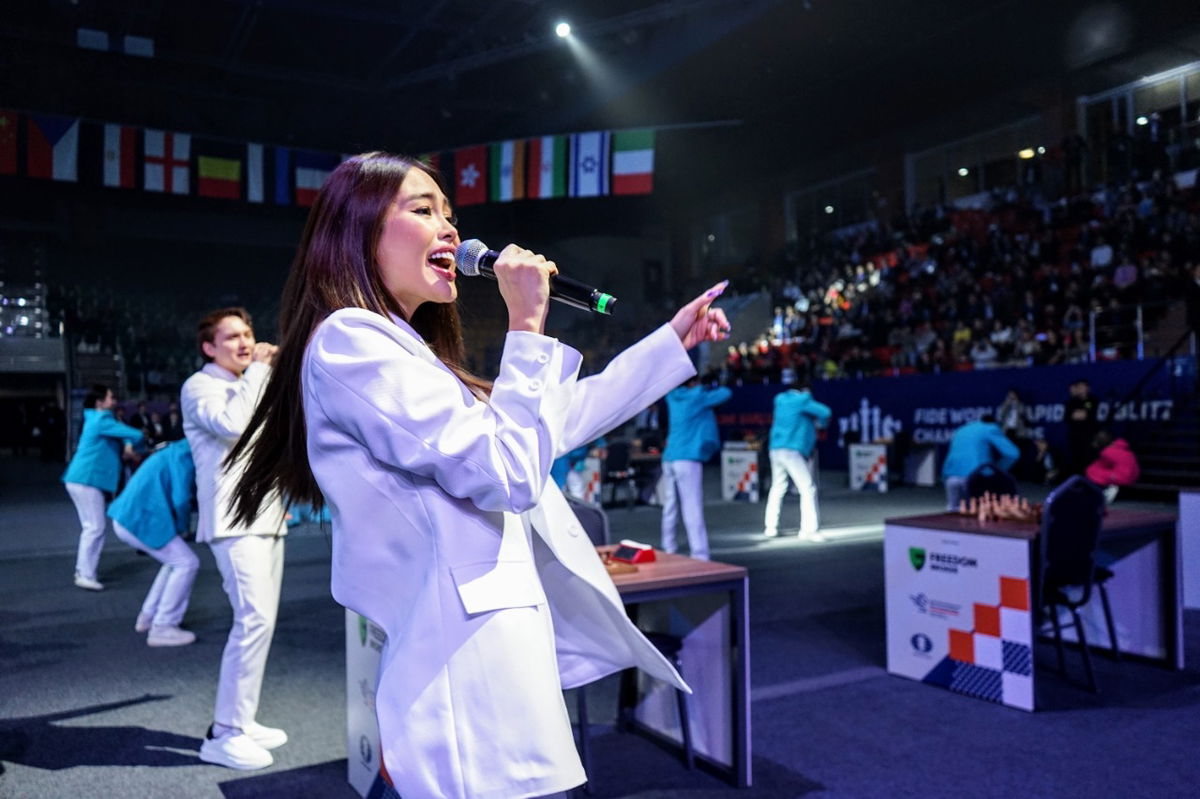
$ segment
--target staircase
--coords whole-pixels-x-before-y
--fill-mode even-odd
[[[1166,368],[1171,370],[1171,397],[1173,401],[1172,419],[1164,421],[1140,423],[1129,427],[1123,434],[1130,442],[1138,458],[1141,472],[1138,483],[1122,491],[1123,494],[1151,500],[1174,501],[1181,489],[1200,489],[1200,410],[1197,406],[1196,359],[1191,357],[1178,357],[1168,361]]]

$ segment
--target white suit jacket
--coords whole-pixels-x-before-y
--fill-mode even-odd
[[[240,377],[211,361],[187,379],[181,389],[181,410],[184,432],[191,448],[195,465],[198,510],[197,541],[210,541],[219,538],[253,534],[284,535],[286,530],[284,505],[277,495],[264,501],[259,514],[250,525],[232,525],[229,502],[245,467],[240,461],[233,469],[225,470],[222,462],[248,424],[270,374],[270,367],[260,362],[252,362]]]
[[[321,322],[308,344],[302,375],[310,464],[331,510],[333,535],[332,590],[336,601],[382,625],[389,637],[380,668],[376,702],[385,766],[404,799],[519,799],[566,790],[584,781],[560,688],[581,685],[633,665],[686,689],[679,675],[631,623],[585,532],[548,474],[552,461],[631,417],[695,372],[677,335],[666,325],[616,358],[601,375],[577,380],[580,355],[552,338],[525,332],[508,332],[491,400],[481,402],[448,370],[407,323],[359,309],[342,309]]]

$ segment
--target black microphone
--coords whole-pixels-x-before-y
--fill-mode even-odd
[[[550,298],[580,309],[602,314],[611,314],[617,299],[611,295],[560,274],[550,276]],[[471,239],[461,243],[457,248],[455,254],[456,269],[466,276],[484,276],[496,280],[493,266],[499,256],[498,252],[490,249],[479,239]]]

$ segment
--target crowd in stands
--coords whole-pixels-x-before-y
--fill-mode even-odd
[[[1147,328],[1190,279],[1200,256],[1200,219],[1194,192],[1158,175],[1153,179],[1047,201],[1037,192],[995,192],[987,209],[926,208],[884,224],[867,224],[848,234],[823,236],[779,254],[767,272],[737,286],[751,292],[766,282],[777,305],[772,323],[759,337],[729,347],[723,370],[728,381],[782,381],[907,374],[1077,362],[1085,359],[1133,357],[1136,334],[1131,331],[1140,305]],[[1091,313],[1097,313],[1096,341],[1091,341]]]

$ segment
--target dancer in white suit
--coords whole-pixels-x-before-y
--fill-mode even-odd
[[[254,769],[268,767],[274,760],[268,750],[287,743],[286,732],[259,724],[256,719],[263,678],[277,614],[282,578],[285,534],[284,507],[278,496],[269,499],[252,518],[235,522],[228,505],[240,475],[239,468],[228,469],[222,461],[250,421],[270,372],[276,346],[255,340],[249,315],[241,308],[225,308],[207,314],[198,325],[198,346],[207,363],[184,383],[180,394],[184,429],[195,463],[198,511],[197,540],[208,542],[222,577],[222,585],[233,609],[233,622],[221,661],[213,722],[200,749],[201,760],[238,769]]]
[[[562,792],[584,782],[561,692],[634,665],[675,686],[686,687],[679,675],[629,621],[611,581],[549,472],[553,460],[626,420],[695,371],[685,351],[701,341],[726,338],[726,317],[709,306],[721,287],[697,299],[594,377],[579,379],[580,354],[543,333],[554,263],[512,244],[504,249],[494,267],[510,317],[499,372],[493,384],[464,372],[453,253],[460,240],[441,183],[423,165],[395,156],[373,153],[352,157],[333,171],[313,207],[281,304],[282,340],[279,360],[255,420],[233,454],[248,459],[237,506],[249,518],[263,498],[280,489],[294,499],[329,503],[333,533],[332,589],[336,600],[386,629],[376,704],[386,771],[405,799],[518,799]]]

